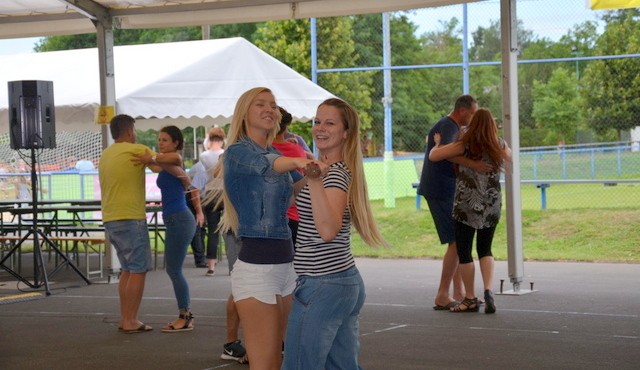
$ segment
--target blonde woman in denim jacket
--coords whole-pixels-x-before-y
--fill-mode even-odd
[[[296,277],[293,267],[293,246],[285,212],[293,200],[294,187],[301,187],[304,182],[301,174],[296,169],[305,169],[312,161],[305,158],[290,158],[282,156],[271,144],[279,128],[280,114],[273,93],[267,88],[259,87],[248,90],[240,97],[236,105],[228,137],[228,146],[223,157],[224,211],[221,223],[221,232],[233,230],[242,241],[242,247],[232,273],[232,293],[243,327],[244,336],[250,368],[275,370],[280,369],[282,359],[281,348]],[[326,173],[327,167],[320,165],[313,170]]]

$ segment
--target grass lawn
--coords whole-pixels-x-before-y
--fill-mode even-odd
[[[600,184],[552,184],[547,190],[547,210],[541,210],[540,191],[535,185],[525,184],[521,186],[523,249],[525,260],[544,260],[640,263],[640,184],[620,184],[616,186],[604,186]],[[441,258],[445,248],[440,244],[425,200],[420,210],[415,210],[415,196],[396,197],[396,208],[384,208],[383,200],[372,201],[375,217],[385,237],[391,244],[392,248],[372,248],[365,245],[357,234],[353,233],[353,249],[356,256],[384,258]],[[497,229],[493,247],[494,256],[499,260],[507,260],[505,203],[503,203],[503,217]],[[65,186],[74,192],[65,198],[80,197],[81,187]],[[87,179],[84,190],[89,194],[95,184]],[[53,178],[59,187],[67,179]],[[163,251],[163,244],[159,242],[159,251]],[[416,172],[412,167],[405,172]]]
[[[586,192],[583,185],[575,188],[573,192],[566,188],[557,198],[567,200],[567,204],[584,204],[583,208],[574,208],[564,207],[562,202],[549,201],[550,208],[546,210],[539,210],[539,188],[522,189],[523,201],[527,197],[538,200],[529,208],[523,206],[522,217],[523,253],[525,260],[640,263],[640,199],[638,186],[634,188],[596,186],[593,192]],[[353,233],[353,252],[355,256],[381,258],[441,258],[444,252],[444,246],[440,244],[433,222],[425,201],[420,210],[415,210],[415,197],[396,198],[396,208],[385,208],[382,200],[372,201],[373,212],[383,235],[391,245],[391,248],[371,247],[365,245],[356,232]],[[493,246],[494,257],[498,260],[507,260],[506,213],[503,206],[503,215],[495,235]],[[602,191],[616,191],[621,192],[613,199],[622,199],[618,202],[612,202],[610,196],[604,199],[608,204],[613,203],[619,207],[601,207],[592,200]],[[158,250],[162,253],[164,246],[159,240]],[[592,199],[590,208],[585,206],[589,203],[584,199]],[[634,195],[627,199],[622,195]]]
[[[640,208],[637,204],[624,208],[604,208],[550,209],[546,210],[524,209],[522,214],[523,250],[525,260],[543,260],[640,263]],[[430,214],[424,201],[420,210],[415,210],[415,198],[401,198],[396,200],[396,209],[384,208],[382,201],[372,201],[374,214],[384,236],[392,246],[391,248],[372,248],[364,244],[356,232],[353,237],[353,251],[356,256],[387,258],[441,258],[445,249],[440,243]],[[497,229],[493,246],[493,253],[497,260],[507,260],[506,214],[503,207],[503,217]],[[640,202],[636,187],[636,203]]]

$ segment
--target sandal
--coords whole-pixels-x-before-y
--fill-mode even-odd
[[[168,323],[167,326],[162,327],[161,331],[165,333],[171,333],[188,331],[192,331],[194,328],[193,321],[194,317],[191,312],[186,312],[188,313],[183,313],[179,314],[179,319],[185,320],[184,324],[180,327],[176,327],[173,322]]]
[[[479,310],[478,299],[476,298],[470,299],[465,297],[463,301],[457,306],[450,309],[451,312],[478,312]]]

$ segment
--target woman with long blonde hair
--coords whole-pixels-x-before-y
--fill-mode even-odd
[[[287,222],[286,211],[292,201],[295,182],[300,183],[303,176],[295,169],[303,169],[312,161],[305,158],[290,158],[282,156],[271,144],[279,129],[280,114],[274,95],[268,88],[260,87],[248,90],[238,99],[228,134],[228,146],[223,156],[223,188],[224,210],[221,222],[221,232],[232,230],[240,239],[242,245],[231,276],[232,293],[242,325],[250,369],[280,369],[282,359],[281,348],[296,277],[293,267],[293,247],[290,230]]]
[[[359,336],[358,329],[359,314],[365,299],[364,285],[351,252],[351,226],[353,225],[365,242],[371,245],[388,245],[380,233],[373,218],[369,203],[362,161],[359,118],[354,108],[340,99],[332,98],[325,101],[318,107],[312,130],[315,146],[319,151],[319,164],[311,164],[306,172],[307,184],[301,191],[296,202],[300,217],[294,264],[298,279],[286,334],[283,370],[302,369],[308,370],[329,368],[358,369]],[[323,176],[323,166],[328,166],[328,172]]]
[[[482,108],[477,110],[460,140],[446,145],[440,145],[440,134],[435,134],[434,138],[436,145],[429,154],[429,160],[438,161],[458,156],[463,156],[475,160],[481,160],[493,166],[494,170],[487,173],[478,172],[460,164],[457,178],[453,209],[453,217],[455,221],[455,236],[460,270],[466,292],[464,300],[457,306],[450,309],[454,312],[478,312],[479,305],[474,289],[475,268],[472,256],[472,246],[475,234],[477,233],[477,252],[484,285],[485,313],[494,313],[496,309],[492,288],[493,282],[494,260],[491,250],[493,236],[501,214],[501,197],[500,172],[511,159],[511,151],[507,144],[498,135],[497,126],[489,109]]]

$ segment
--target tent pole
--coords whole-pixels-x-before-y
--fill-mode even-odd
[[[112,22],[111,17],[105,20],[95,21],[97,33],[97,41],[99,61],[100,85],[100,106],[114,106],[114,114],[116,105],[115,92],[115,79],[114,56],[113,50],[114,46],[114,42]],[[118,282],[120,269],[121,267],[115,250],[107,240],[105,244],[105,254],[108,282],[113,283]],[[106,149],[113,141],[109,134],[109,129],[108,125],[102,125],[101,129],[103,149]]]
[[[507,168],[505,177],[506,183],[506,193],[507,228],[508,272],[513,288],[512,294],[521,294],[526,293],[519,288],[524,276],[523,257],[521,197],[520,188],[520,162],[518,88],[517,58],[519,53],[517,36],[516,0],[501,0],[502,69],[503,113],[504,133],[507,142],[512,150],[512,163]],[[510,292],[503,292],[504,295]]]

